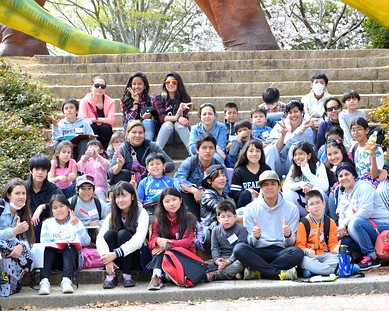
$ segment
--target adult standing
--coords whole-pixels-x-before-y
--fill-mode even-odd
[[[121,144],[113,157],[108,173],[110,180],[110,185],[115,184],[120,181],[130,181],[132,172],[136,175],[136,183],[140,181],[142,175],[146,174],[146,159],[149,154],[153,152],[162,154],[166,161],[165,173],[169,173],[173,171],[175,167],[172,159],[155,143],[145,138],[145,129],[143,124],[140,120],[136,120],[129,123],[127,127],[126,141]]]
[[[106,80],[101,76],[97,76],[92,79],[91,92],[86,95],[80,102],[80,106],[79,115],[85,119],[91,126],[94,132],[98,136],[98,140],[102,143],[104,150],[107,150],[111,137],[113,133],[112,128],[116,121],[115,106],[115,101],[106,94],[106,86],[107,88]]]
[[[176,132],[185,146],[188,146],[189,136],[189,114],[191,102],[191,98],[186,91],[182,78],[177,72],[171,72],[166,75],[162,86],[163,92],[155,97],[154,106],[157,110],[158,114],[158,125],[160,127],[156,142],[162,149],[164,147],[173,133]]]
[[[242,243],[236,245],[234,252],[237,259],[246,267],[251,271],[259,271],[262,277],[276,280],[297,279],[297,272],[295,266],[301,263],[304,255],[302,250],[294,246],[296,239],[296,233],[299,220],[299,212],[296,206],[283,198],[280,185],[279,177],[275,171],[264,171],[259,178],[259,184],[261,188],[261,196],[247,206],[243,218],[243,224],[246,228],[248,232],[248,244]]]
[[[136,120],[141,120],[145,129],[146,139],[154,140],[155,134],[155,124],[156,120],[152,114],[154,98],[155,97],[149,96],[150,88],[147,76],[142,72],[135,72],[130,77],[126,85],[124,93],[121,98],[121,107],[123,115],[123,121],[124,129],[126,129],[129,122]]]

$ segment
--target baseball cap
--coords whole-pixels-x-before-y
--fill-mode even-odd
[[[91,184],[94,188],[95,186],[94,181],[94,177],[90,175],[81,175],[83,176],[79,176],[77,179],[76,187],[80,187],[81,185],[86,183]]]
[[[280,182],[280,180],[278,175],[275,171],[269,170],[265,170],[267,171],[262,172],[260,176],[259,177],[259,186],[261,186],[263,181],[268,180],[276,180],[279,184]]]
[[[207,178],[215,171],[221,169],[223,170],[223,166],[219,164],[215,164],[213,165],[212,165],[206,169],[203,179],[201,183],[201,184],[204,189],[209,189],[210,187],[209,183],[207,182]]]

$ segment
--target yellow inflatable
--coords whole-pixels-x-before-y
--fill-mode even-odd
[[[362,13],[376,21],[387,28],[389,28],[389,0],[341,0],[345,3],[353,7]]]
[[[59,48],[74,54],[110,54],[137,53],[141,52],[136,47],[123,43],[93,37],[68,25],[62,21],[54,17],[41,7],[33,0],[0,0],[0,22],[10,27],[30,35],[36,38],[49,43]]]

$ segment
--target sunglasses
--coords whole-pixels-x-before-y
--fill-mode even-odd
[[[327,113],[328,112],[331,112],[335,110],[338,110],[342,108],[342,106],[338,105],[337,106],[331,107],[326,108]]]
[[[165,85],[171,85],[169,84],[176,85],[177,85],[178,81],[176,80],[166,80],[165,83]]]
[[[96,88],[106,89],[105,88],[107,87],[105,86],[107,85],[103,84],[96,83],[92,85]]]

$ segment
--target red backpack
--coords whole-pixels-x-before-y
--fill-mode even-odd
[[[165,252],[162,263],[162,269],[165,273],[173,282],[179,286],[186,287],[192,287],[197,284],[206,279],[206,266],[204,261],[199,257],[197,255],[186,249],[181,247],[176,247],[166,251]]]

